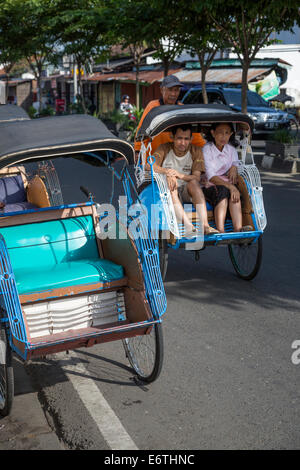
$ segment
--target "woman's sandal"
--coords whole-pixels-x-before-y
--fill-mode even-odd
[[[245,227],[244,225],[240,231],[243,232],[253,231],[253,227],[250,225],[246,225]]]
[[[204,229],[204,235],[208,235],[219,234],[220,232],[216,229],[210,226]]]

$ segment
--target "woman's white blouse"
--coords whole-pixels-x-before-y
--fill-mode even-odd
[[[224,145],[222,152],[216,147],[214,143],[210,142],[210,143],[205,144],[202,150],[205,164],[207,185],[210,186],[213,184],[208,182],[212,177],[216,176],[220,177],[225,181],[230,181],[226,175],[229,170],[232,166],[238,166],[239,163],[238,154],[236,150],[232,145],[228,144]]]

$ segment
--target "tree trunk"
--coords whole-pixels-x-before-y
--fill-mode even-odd
[[[208,68],[205,63],[205,53],[198,52],[198,57],[201,68],[201,78],[202,92],[203,102],[204,104],[208,104],[208,100],[206,88],[206,75]]]
[[[5,66],[5,75],[6,73],[5,82],[5,104],[7,104],[8,95],[9,85],[8,86],[9,79],[9,75],[11,71],[14,64],[15,63],[11,63]]]
[[[169,57],[166,57],[166,55],[163,59],[164,73],[164,77],[166,77],[167,76],[169,71],[170,63]]]
[[[42,97],[41,80],[41,71],[42,70],[38,69],[37,78],[38,95],[39,107],[39,113],[41,112],[42,108]]]
[[[242,93],[241,100],[241,109],[243,113],[247,113],[247,101],[248,81],[248,73],[249,65],[250,65],[248,61],[246,61],[242,63],[242,88],[241,95]]]
[[[203,102],[204,104],[208,104],[208,98],[206,88],[206,75],[207,71],[206,67],[205,67],[201,65],[201,78],[202,90]]]

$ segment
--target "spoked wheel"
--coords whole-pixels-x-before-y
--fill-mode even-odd
[[[257,274],[259,270],[261,264],[262,256],[262,235],[256,242],[248,243],[234,244],[228,245],[229,253],[231,261],[235,270],[239,277],[245,280],[250,280],[254,278]]]
[[[8,342],[7,335],[5,328],[0,326],[0,416],[6,416],[10,413],[12,405],[14,393],[14,379],[12,363],[12,352]]]
[[[163,360],[163,337],[161,324],[155,324],[149,334],[142,335],[124,339],[123,343],[126,355],[131,365],[135,371],[139,379],[145,382],[150,383],[157,379],[161,371]]]
[[[159,239],[159,253],[160,269],[162,278],[164,281],[167,272],[168,262],[168,249],[167,240],[160,238]]]

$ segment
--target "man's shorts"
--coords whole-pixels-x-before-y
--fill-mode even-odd
[[[178,187],[178,197],[182,204],[187,203],[192,203],[192,199],[189,193],[188,194],[187,185],[189,183],[185,183]]]

